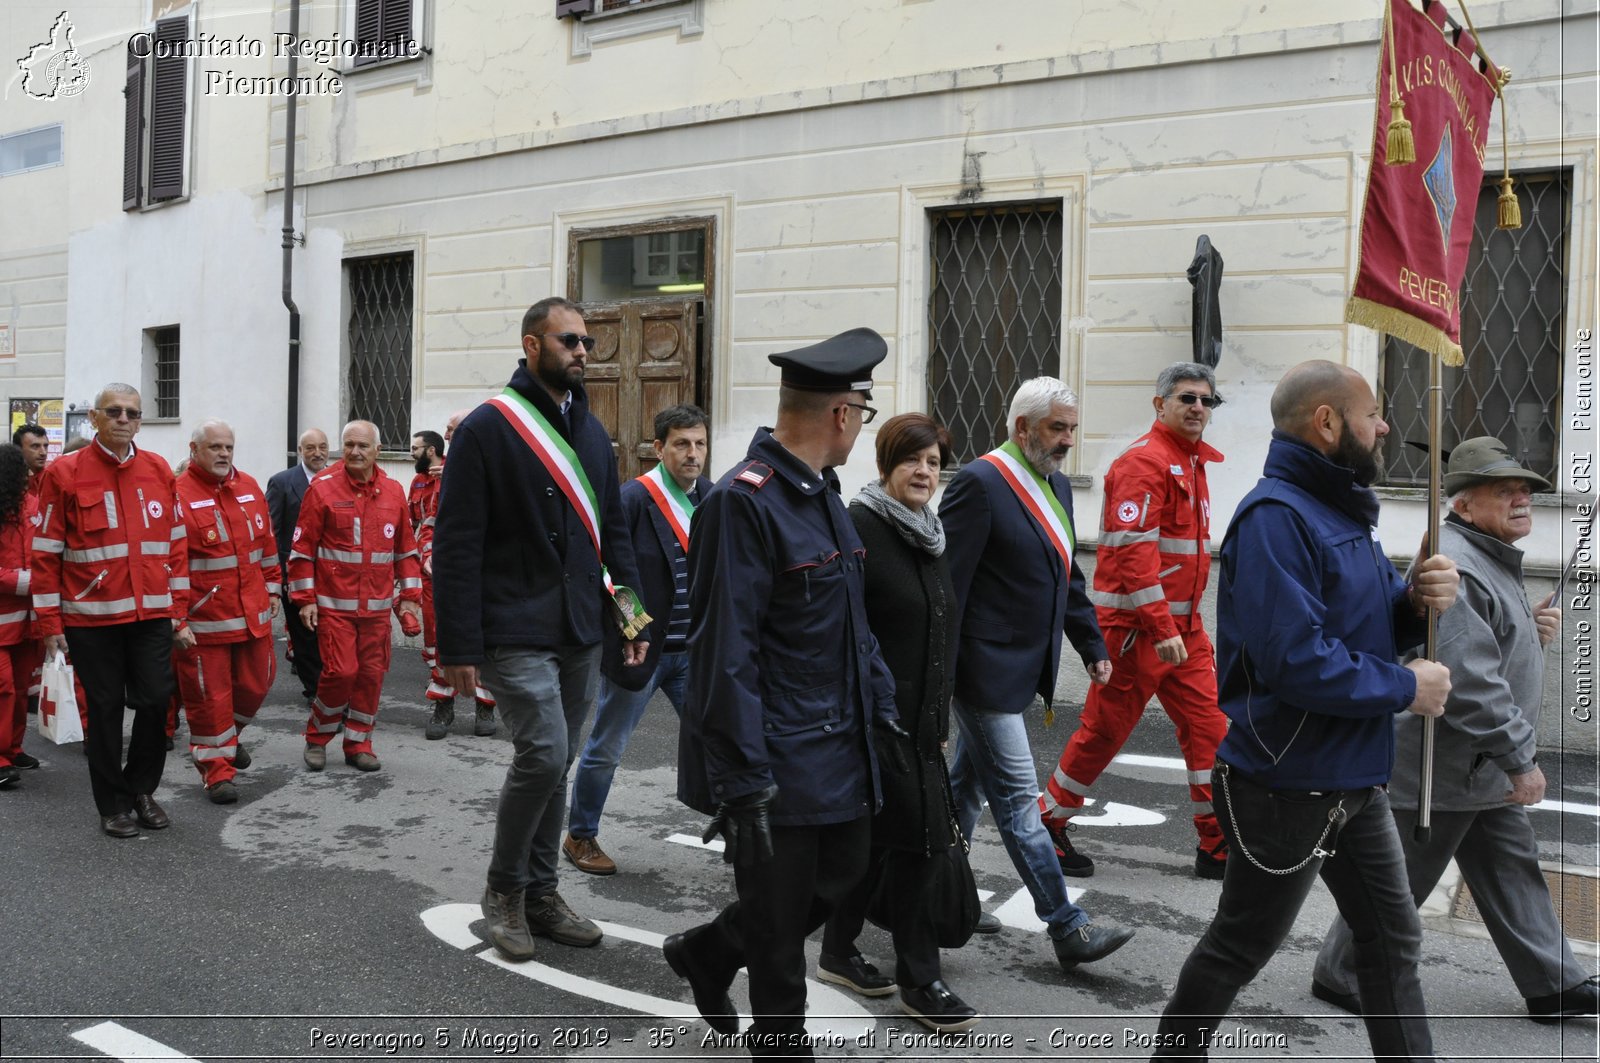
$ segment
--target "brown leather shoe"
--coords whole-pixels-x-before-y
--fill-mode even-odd
[[[376,755],[368,752],[361,752],[353,754],[346,754],[345,759],[347,764],[363,772],[375,772],[381,769],[381,764]]]
[[[102,829],[107,835],[118,838],[126,838],[137,837],[140,832],[134,817],[130,812],[123,811],[102,818]]]
[[[562,850],[567,859],[577,868],[584,873],[600,876],[607,876],[617,873],[617,865],[599,846],[596,837],[580,838],[567,834],[563,842]]]
[[[144,794],[134,796],[134,812],[139,823],[146,828],[155,830],[164,829],[170,826],[171,822],[170,817],[155,800],[152,795]]]

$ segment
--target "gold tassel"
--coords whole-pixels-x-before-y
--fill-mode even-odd
[[[1411,123],[1404,117],[1404,105],[1402,99],[1397,96],[1391,101],[1391,111],[1392,117],[1387,129],[1386,161],[1387,165],[1402,165],[1414,162],[1416,157],[1414,140]]]
[[[1508,174],[1499,183],[1501,188],[1498,198],[1498,209],[1497,228],[1501,230],[1513,230],[1522,228],[1522,221],[1519,201],[1513,188],[1513,180]]]

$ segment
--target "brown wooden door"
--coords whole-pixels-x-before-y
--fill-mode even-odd
[[[585,381],[592,412],[601,419],[611,437],[622,481],[641,475],[655,464],[652,442],[655,413],[669,406],[696,402],[698,300],[676,301],[651,301],[585,304],[583,310],[587,329],[597,342],[586,366]]]

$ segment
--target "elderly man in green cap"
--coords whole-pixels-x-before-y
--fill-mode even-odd
[[[1549,481],[1516,463],[1498,439],[1482,436],[1464,441],[1449,454],[1444,484],[1450,502],[1439,549],[1455,561],[1461,577],[1457,606],[1439,617],[1437,657],[1450,671],[1452,686],[1436,737],[1431,829],[1427,842],[1416,842],[1421,718],[1405,712],[1397,718],[1396,765],[1389,789],[1413,895],[1420,906],[1454,857],[1534,1022],[1547,1022],[1596,1013],[1600,987],[1576,960],[1562,930],[1538,861],[1538,846],[1525,808],[1543,799],[1547,782],[1537,762],[1536,730],[1541,703],[1544,648],[1560,634],[1561,610],[1549,599],[1531,607],[1523,584],[1522,551],[1512,545],[1532,532],[1532,492],[1552,490]],[[1313,996],[1359,1014],[1349,926],[1336,917],[1313,970]]]

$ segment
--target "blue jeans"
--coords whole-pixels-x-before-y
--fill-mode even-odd
[[[1037,773],[1022,714],[977,711],[955,698],[951,704],[960,735],[951,775],[958,821],[963,834],[970,840],[981,812],[980,791],[987,802],[1015,867],[1034,900],[1037,915],[1047,923],[1050,936],[1059,940],[1090,921],[1087,913],[1072,902],[1051,841],[1039,814]]]
[[[1153,1058],[1206,1058],[1210,1037],[1242,988],[1261,971],[1293,929],[1304,900],[1320,875],[1351,930],[1355,972],[1367,1033],[1375,1057],[1392,1061],[1433,1059],[1432,1041],[1417,969],[1422,936],[1395,821],[1382,787],[1313,793],[1262,788],[1218,760],[1214,773],[1218,818],[1230,848],[1216,915],[1184,964],[1158,1029],[1158,1046]],[[1343,817],[1343,825],[1330,832],[1330,813]],[[1325,857],[1313,855],[1318,846],[1332,852]]]
[[[555,893],[567,770],[576,751],[576,740],[595,694],[601,643],[589,646],[549,649],[526,647],[490,647],[480,668],[483,683],[492,693],[513,741],[513,756],[499,797],[493,849],[487,879],[490,888],[502,894],[525,888],[531,898]]]
[[[661,654],[656,670],[639,691],[630,691],[602,676],[593,727],[581,754],[573,781],[568,833],[577,838],[595,838],[613,779],[630,737],[657,689],[665,693],[674,710],[681,716],[688,674],[688,653]]]

